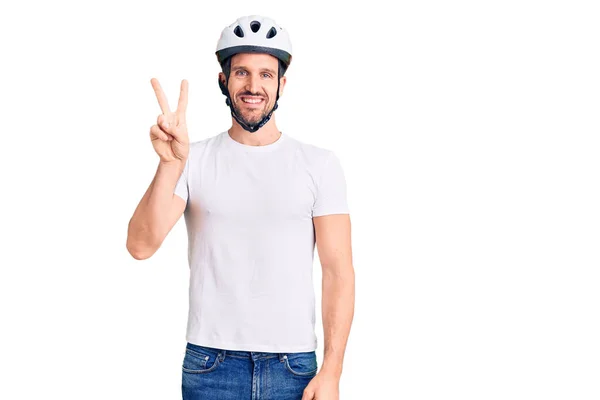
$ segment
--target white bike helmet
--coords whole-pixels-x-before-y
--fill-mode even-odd
[[[232,24],[223,29],[217,44],[216,53],[219,64],[222,64],[225,59],[235,54],[251,52],[271,54],[283,62],[287,68],[291,62],[292,54],[292,48],[289,36],[285,30],[281,27],[271,18],[256,15],[252,15],[239,18]]]
[[[232,56],[239,53],[265,53],[276,57],[283,65],[281,69],[283,75],[291,63],[292,55],[291,43],[287,32],[272,19],[267,17],[256,15],[252,15],[239,18],[232,24],[224,28],[218,41],[216,53],[217,59],[221,67]],[[233,118],[247,131],[255,132],[270,120],[272,113],[278,108],[279,90],[279,75],[276,100],[272,110],[260,121],[254,125],[248,125],[238,116],[234,108],[226,85],[219,79],[219,85],[222,92],[226,97],[226,104],[230,107]],[[230,76],[226,76],[227,82]]]

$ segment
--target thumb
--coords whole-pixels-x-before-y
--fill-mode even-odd
[[[163,114],[162,113],[159,117],[159,118],[158,122],[161,128],[166,131],[170,128],[169,119]]]

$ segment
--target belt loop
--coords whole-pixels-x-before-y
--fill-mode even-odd
[[[225,359],[226,354],[226,350],[222,349],[221,360],[222,363]]]

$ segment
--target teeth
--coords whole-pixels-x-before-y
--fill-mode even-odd
[[[242,102],[243,101],[247,103],[254,103],[252,104],[258,103],[262,101],[262,99],[254,99],[242,98]]]

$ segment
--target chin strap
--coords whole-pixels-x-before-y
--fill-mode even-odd
[[[219,78],[218,82],[222,92],[226,97],[226,105],[230,107],[232,117],[246,130],[252,133],[255,132],[267,123],[270,119],[273,113],[278,107],[279,91],[280,85],[279,76],[278,79],[278,85],[276,99],[275,103],[271,111],[263,118],[257,123],[253,125],[249,125],[244,122],[239,116],[236,112],[234,108],[227,88]]]

